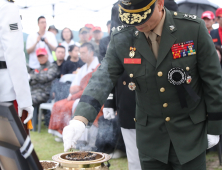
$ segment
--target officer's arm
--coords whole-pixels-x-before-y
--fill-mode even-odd
[[[56,64],[52,64],[48,69],[47,71],[43,71],[37,74],[32,74],[31,77],[31,81],[35,81],[39,83],[46,83],[55,79],[57,75],[58,69],[57,65]]]
[[[99,46],[99,60],[100,64],[102,60],[105,56],[106,52],[105,43],[104,39],[101,39]]]
[[[217,135],[222,134],[222,74],[220,65],[217,53],[215,49],[215,47],[203,21],[201,21],[199,32],[198,41],[198,48],[197,52],[198,68],[199,73],[202,80],[202,84],[204,92],[204,98],[205,100],[208,117],[208,134],[210,134]]]
[[[0,8],[0,44],[2,44],[2,47],[4,52],[4,56],[11,81],[12,81],[14,90],[16,94],[16,99],[20,108],[28,107],[32,105],[32,103],[29,84],[28,81],[28,75],[26,65],[26,61],[24,53],[24,48],[23,35],[22,30],[21,19],[19,15],[19,10],[17,6],[11,3],[6,3],[5,5]]]
[[[104,105],[104,108],[114,108],[112,109],[116,110],[116,102],[115,98],[116,100],[115,91],[115,86],[109,95]]]
[[[115,85],[118,79],[124,71],[123,66],[121,62],[116,53],[115,40],[114,36],[112,35],[111,41],[108,48],[106,56],[103,60],[101,65],[93,75],[91,79],[90,80],[88,85],[84,91],[79,103],[76,109],[74,119],[80,120],[87,124],[89,120],[89,122],[94,122],[94,121],[102,106],[105,102],[109,94]]]

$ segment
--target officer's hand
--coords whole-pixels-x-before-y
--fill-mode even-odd
[[[220,140],[220,136],[218,135],[209,135],[208,133],[207,137],[208,141],[208,148],[206,149],[209,149],[218,144],[219,140]]]
[[[103,108],[103,114],[105,119],[110,120],[115,118],[115,113],[113,108]]]
[[[70,124],[64,128],[63,131],[64,150],[65,152],[72,148],[75,148],[76,146],[77,141],[82,135],[85,130],[85,124],[82,122],[78,120],[72,120],[68,123]]]
[[[34,108],[32,106],[28,106],[30,107],[20,108],[18,106],[18,111],[19,117],[22,117],[22,113],[24,109],[25,110],[28,112],[28,116],[27,117],[24,121],[23,123],[25,124],[30,120],[33,118],[33,114]]]

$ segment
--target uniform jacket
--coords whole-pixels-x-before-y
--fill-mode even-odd
[[[99,59],[100,64],[102,60],[104,57],[105,57],[108,45],[110,41],[110,36],[106,36],[108,37],[105,37],[100,40],[99,49],[99,58],[98,56]]]
[[[217,29],[213,30],[210,32],[210,34],[211,36],[215,45],[217,45],[222,46],[221,39],[219,35],[219,30]]]
[[[37,90],[41,90],[47,94],[49,95],[50,94],[51,84],[53,80],[57,77],[58,69],[57,65],[55,63],[51,63],[48,61],[47,63],[43,65],[38,69],[33,70],[30,74],[30,81],[31,89],[32,91]]]
[[[3,102],[17,100],[19,107],[22,108],[27,107],[32,105],[29,83],[28,82],[28,75],[26,65],[26,61],[24,53],[23,38],[21,19],[19,15],[19,10],[17,6],[4,0],[0,0],[0,57],[0,61],[5,61],[8,69],[0,69],[0,102]]]
[[[125,71],[122,76],[119,79],[114,89],[107,99],[106,104],[105,102],[104,108],[114,108],[117,112],[119,118],[120,124],[120,126],[126,129],[135,129],[135,120],[134,122],[136,108],[135,93],[135,91],[131,91],[128,86],[130,82],[132,82],[131,78],[129,76]]]
[[[112,33],[111,40],[106,56],[103,60],[101,65],[94,74],[84,92],[76,109],[75,116],[84,116],[88,121],[93,122],[101,106],[103,105],[112,89],[116,84],[119,77],[125,71],[129,74],[133,75],[132,80],[136,85],[136,122],[137,144],[139,152],[162,162],[168,163],[168,158],[170,145],[171,141],[181,164],[186,163],[199,155],[207,149],[207,133],[217,135],[222,134],[222,76],[219,61],[212,39],[207,30],[203,21],[194,15],[189,15],[170,11],[166,9],[166,16],[161,37],[157,61],[148,44],[144,33],[139,32],[133,27],[119,27]],[[184,94],[188,107],[182,109],[180,103],[177,90],[174,85],[168,81],[168,72],[173,68],[179,68],[185,70],[189,66],[189,73],[192,77],[192,81],[189,85],[200,98],[195,102],[185,90]],[[174,44],[186,42],[192,40],[197,54],[177,59],[173,59],[171,48]],[[134,58],[141,59],[141,64],[124,64],[124,58],[129,59],[130,46],[136,48],[136,54]]]

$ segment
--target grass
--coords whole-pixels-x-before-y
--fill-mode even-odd
[[[39,158],[39,160],[52,160],[52,156],[64,152],[63,143],[59,143],[54,140],[55,137],[48,133],[46,127],[42,125],[41,133],[35,132],[30,132],[31,139],[34,146],[34,148]],[[111,164],[110,170],[127,170],[127,159],[125,158],[121,158],[119,159],[113,159],[108,162]]]
[[[54,140],[55,137],[50,134],[48,134],[47,129],[45,126],[42,126],[42,128],[41,133],[35,132],[31,132],[31,139],[34,145],[35,150],[40,160],[52,160],[52,156],[61,153],[63,153],[63,143],[59,143]],[[219,162],[218,158],[217,153],[210,153],[206,155],[207,166],[207,170],[222,170],[222,166],[219,166]],[[127,170],[127,159],[125,158],[122,158],[118,159],[113,159],[109,161],[111,165],[110,170]]]

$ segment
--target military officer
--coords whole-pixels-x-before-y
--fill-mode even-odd
[[[115,111],[117,111],[117,115],[119,119],[122,134],[124,142],[126,147],[126,151],[128,163],[128,169],[131,170],[141,170],[141,168],[139,159],[138,150],[136,146],[136,139],[135,120],[134,122],[136,107],[135,94],[135,90],[133,89],[129,89],[128,84],[132,81],[128,74],[125,71],[122,76],[119,78],[117,83],[113,91],[109,95],[105,104],[104,105],[103,112],[104,118],[110,120],[115,118]]]
[[[14,106],[18,106],[18,112],[20,117],[22,117],[22,112],[27,110],[28,115],[23,114],[23,118],[26,117],[24,122],[25,124],[31,120],[33,115],[33,110],[31,97],[29,84],[28,79],[28,75],[26,65],[26,61],[24,53],[23,40],[23,36],[22,29],[21,20],[18,7],[14,4],[12,0],[6,1],[8,0],[0,0],[0,60],[0,102],[14,102]]]
[[[207,138],[207,134],[214,135],[216,139],[222,132],[222,76],[218,58],[214,45],[203,21],[194,15],[172,12],[164,8],[164,0],[122,0],[119,5],[119,17],[122,23],[128,26],[120,26],[111,34],[111,41],[106,55],[101,65],[94,74],[84,92],[76,109],[74,120],[71,120],[68,126],[64,128],[63,134],[64,146],[66,151],[72,147],[75,147],[76,141],[82,134],[88,122],[93,122],[96,116],[119,77],[125,69],[132,81],[127,85],[136,91],[136,114],[135,118],[137,143],[141,164],[143,170],[152,170],[156,169],[161,170],[169,169],[180,170],[206,170],[205,151],[208,146]]]

